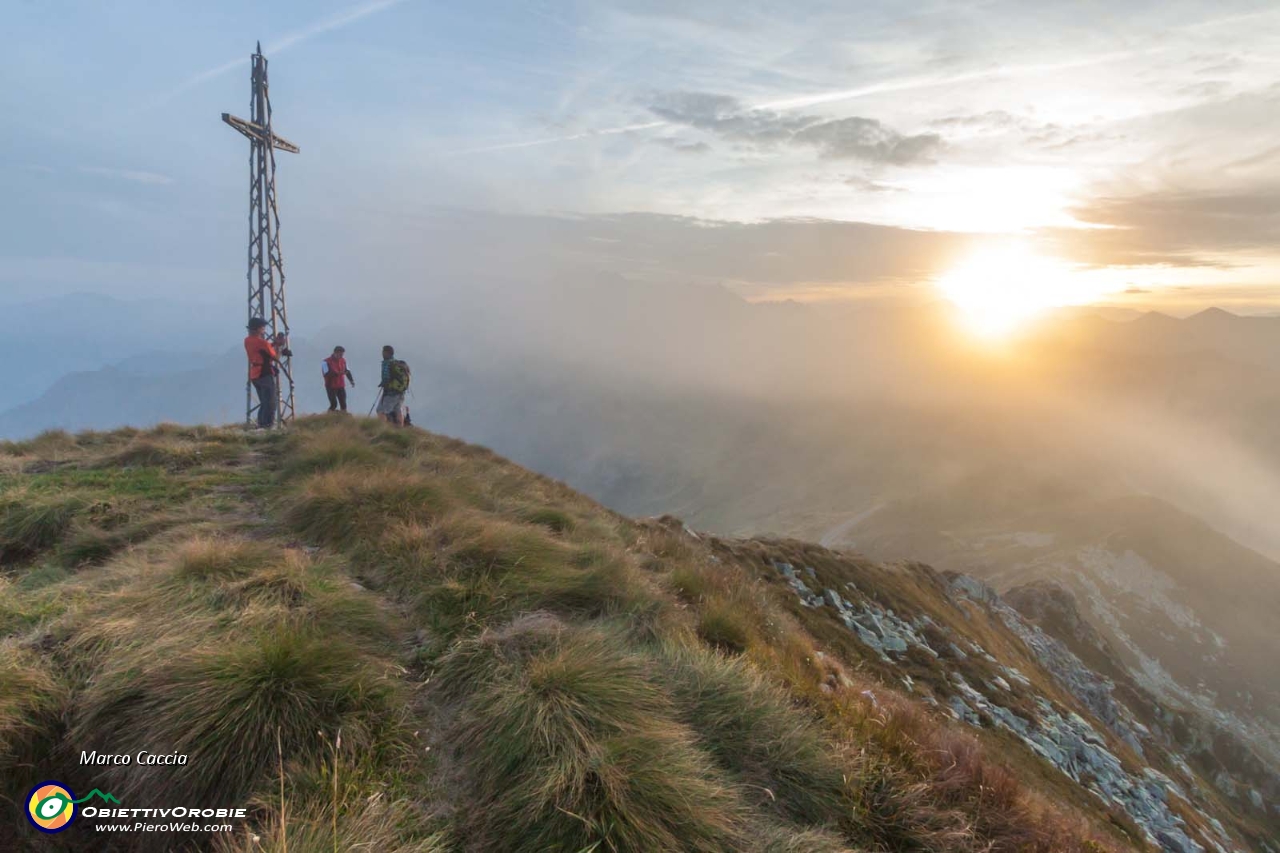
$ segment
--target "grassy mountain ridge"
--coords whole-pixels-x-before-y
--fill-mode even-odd
[[[1050,851],[1144,849],[1151,836],[1133,799],[1104,800],[1092,778],[1059,770],[1009,727],[1091,714],[981,598],[958,596],[952,579],[919,565],[885,566],[797,541],[701,538],[673,519],[629,521],[564,486],[459,441],[355,419],[311,418],[287,434],[249,435],[230,429],[162,427],[149,432],[51,433],[0,450],[0,790],[16,814],[0,825],[4,849],[103,849],[89,825],[35,839],[18,815],[23,790],[46,778],[111,792],[125,804],[250,805],[251,821],[218,838],[117,835],[115,849],[326,850],[712,851],[1003,850]],[[1187,839],[1221,839],[1206,815],[1220,815],[1242,836],[1258,828],[1232,820],[1212,794],[1169,783],[1155,808]],[[80,751],[187,754],[184,766],[78,766]],[[1128,780],[1165,759],[1140,756],[1101,725],[1091,731]],[[971,727],[952,720],[961,695],[974,715]]]

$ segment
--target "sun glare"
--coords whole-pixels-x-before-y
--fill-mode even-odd
[[[1086,302],[1090,295],[1081,292],[1081,283],[1063,263],[1036,254],[1024,245],[1015,244],[982,249],[946,273],[937,283],[939,290],[957,309],[965,325],[981,336],[991,338],[1006,337],[1049,308]]]

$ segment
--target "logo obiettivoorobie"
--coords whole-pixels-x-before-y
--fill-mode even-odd
[[[77,800],[68,787],[59,782],[51,780],[41,783],[30,791],[27,801],[27,816],[34,826],[43,832],[52,833],[60,832],[68,826],[74,818],[76,805],[97,797],[109,803],[119,803],[114,796],[95,788],[86,796]]]
[[[70,824],[75,814],[74,796],[67,787],[56,781],[51,780],[39,784],[30,791],[27,801],[27,814],[29,819],[36,828],[47,833],[55,833],[63,830]]]

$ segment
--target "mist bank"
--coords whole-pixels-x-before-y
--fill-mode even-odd
[[[451,288],[434,281],[400,297],[394,309],[379,307],[294,335],[295,369],[301,410],[324,408],[318,361],[341,343],[359,383],[352,395],[353,411],[372,404],[380,347],[390,342],[416,368],[412,405],[417,423],[494,447],[630,512],[680,512],[706,527],[727,532],[812,532],[808,518],[842,517],[875,500],[966,489],[976,513],[1026,500],[1084,500],[1126,493],[1156,494],[1268,554],[1280,553],[1280,542],[1263,509],[1280,499],[1280,451],[1271,425],[1280,420],[1280,319],[1237,318],[1220,312],[1186,320],[1147,315],[1125,323],[1073,311],[1047,320],[1017,339],[994,343],[975,339],[956,323],[946,305],[750,303],[721,286],[655,283],[606,276],[486,278]],[[0,435],[17,438],[49,427],[86,428],[165,421],[239,421],[244,395],[240,329],[229,321],[218,356],[200,360],[163,352],[65,376],[43,398],[0,414]]]

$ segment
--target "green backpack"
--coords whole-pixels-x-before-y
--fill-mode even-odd
[[[392,360],[388,368],[388,377],[384,385],[384,390],[389,393],[402,394],[408,389],[410,382],[410,372],[406,362],[399,360]]]

